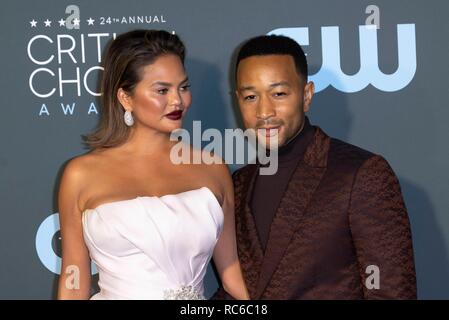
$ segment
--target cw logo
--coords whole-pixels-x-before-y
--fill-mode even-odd
[[[41,224],[38,229],[36,236],[35,244],[37,253],[40,260],[45,267],[50,271],[56,274],[60,274],[61,270],[61,258],[55,253],[53,249],[52,242],[54,235],[60,230],[59,215],[58,213],[54,213],[46,218]],[[91,266],[92,274],[96,274],[97,272],[96,265],[92,262]]]
[[[316,92],[322,91],[330,85],[340,91],[350,93],[360,91],[370,84],[382,91],[391,92],[400,90],[410,83],[414,76],[416,71],[416,51],[415,24],[397,24],[398,52],[398,69],[392,74],[385,74],[379,69],[378,62],[377,29],[375,25],[359,25],[360,56],[360,69],[355,75],[347,75],[341,69],[339,30],[338,26],[321,27],[322,47],[322,65],[320,70],[315,74],[310,76],[310,80],[314,82]],[[281,28],[270,31],[268,34],[284,35],[293,39],[303,46],[309,45],[309,32],[307,27],[297,27],[293,28]]]

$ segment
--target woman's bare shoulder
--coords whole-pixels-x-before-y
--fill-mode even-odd
[[[221,194],[221,198],[224,199],[229,192],[233,192],[232,187],[232,180],[229,168],[223,159],[218,155],[206,150],[202,150],[203,161],[201,165],[203,170],[211,177],[216,189]],[[209,159],[208,162],[204,161],[205,158]]]
[[[87,174],[87,171],[94,166],[96,162],[95,160],[99,158],[99,155],[91,152],[81,155],[77,156],[69,160],[66,165],[64,170],[64,174],[69,175],[75,177],[79,177]]]
[[[81,155],[71,159],[65,164],[59,187],[58,204],[60,213],[73,213],[77,212],[79,201],[86,182],[88,162],[88,157]]]
[[[85,185],[89,184],[89,180],[92,175],[91,173],[96,171],[99,165],[99,161],[102,156],[97,153],[90,152],[85,154],[77,156],[69,160],[64,167],[61,185],[70,187],[72,190],[76,189],[81,190]]]

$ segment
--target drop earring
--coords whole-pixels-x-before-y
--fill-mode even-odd
[[[134,124],[134,120],[131,112],[132,111],[126,110],[124,114],[124,121],[127,126],[132,126]]]

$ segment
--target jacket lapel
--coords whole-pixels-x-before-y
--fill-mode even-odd
[[[328,152],[330,143],[330,139],[321,129],[317,128],[313,139],[306,151],[303,159],[300,160],[288,184],[288,186],[281,200],[271,225],[266,250],[260,268],[260,273],[255,294],[252,298],[260,299],[265,289],[269,283],[278,265],[282,259],[289,243],[294,235],[299,229],[301,221],[306,211],[308,204],[312,197],[323,176],[326,169]],[[251,212],[246,214],[252,216]],[[251,223],[254,224],[253,217]]]

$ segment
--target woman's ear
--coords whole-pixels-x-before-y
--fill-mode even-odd
[[[308,109],[309,111],[312,100],[312,98],[314,94],[314,83],[311,81],[310,81],[305,85],[304,89],[304,93],[303,97],[304,101],[303,102],[303,106],[304,112],[308,112]]]
[[[132,111],[133,107],[132,106],[132,100],[131,96],[124,90],[125,89],[119,88],[117,92],[117,97],[120,103],[126,111]]]

